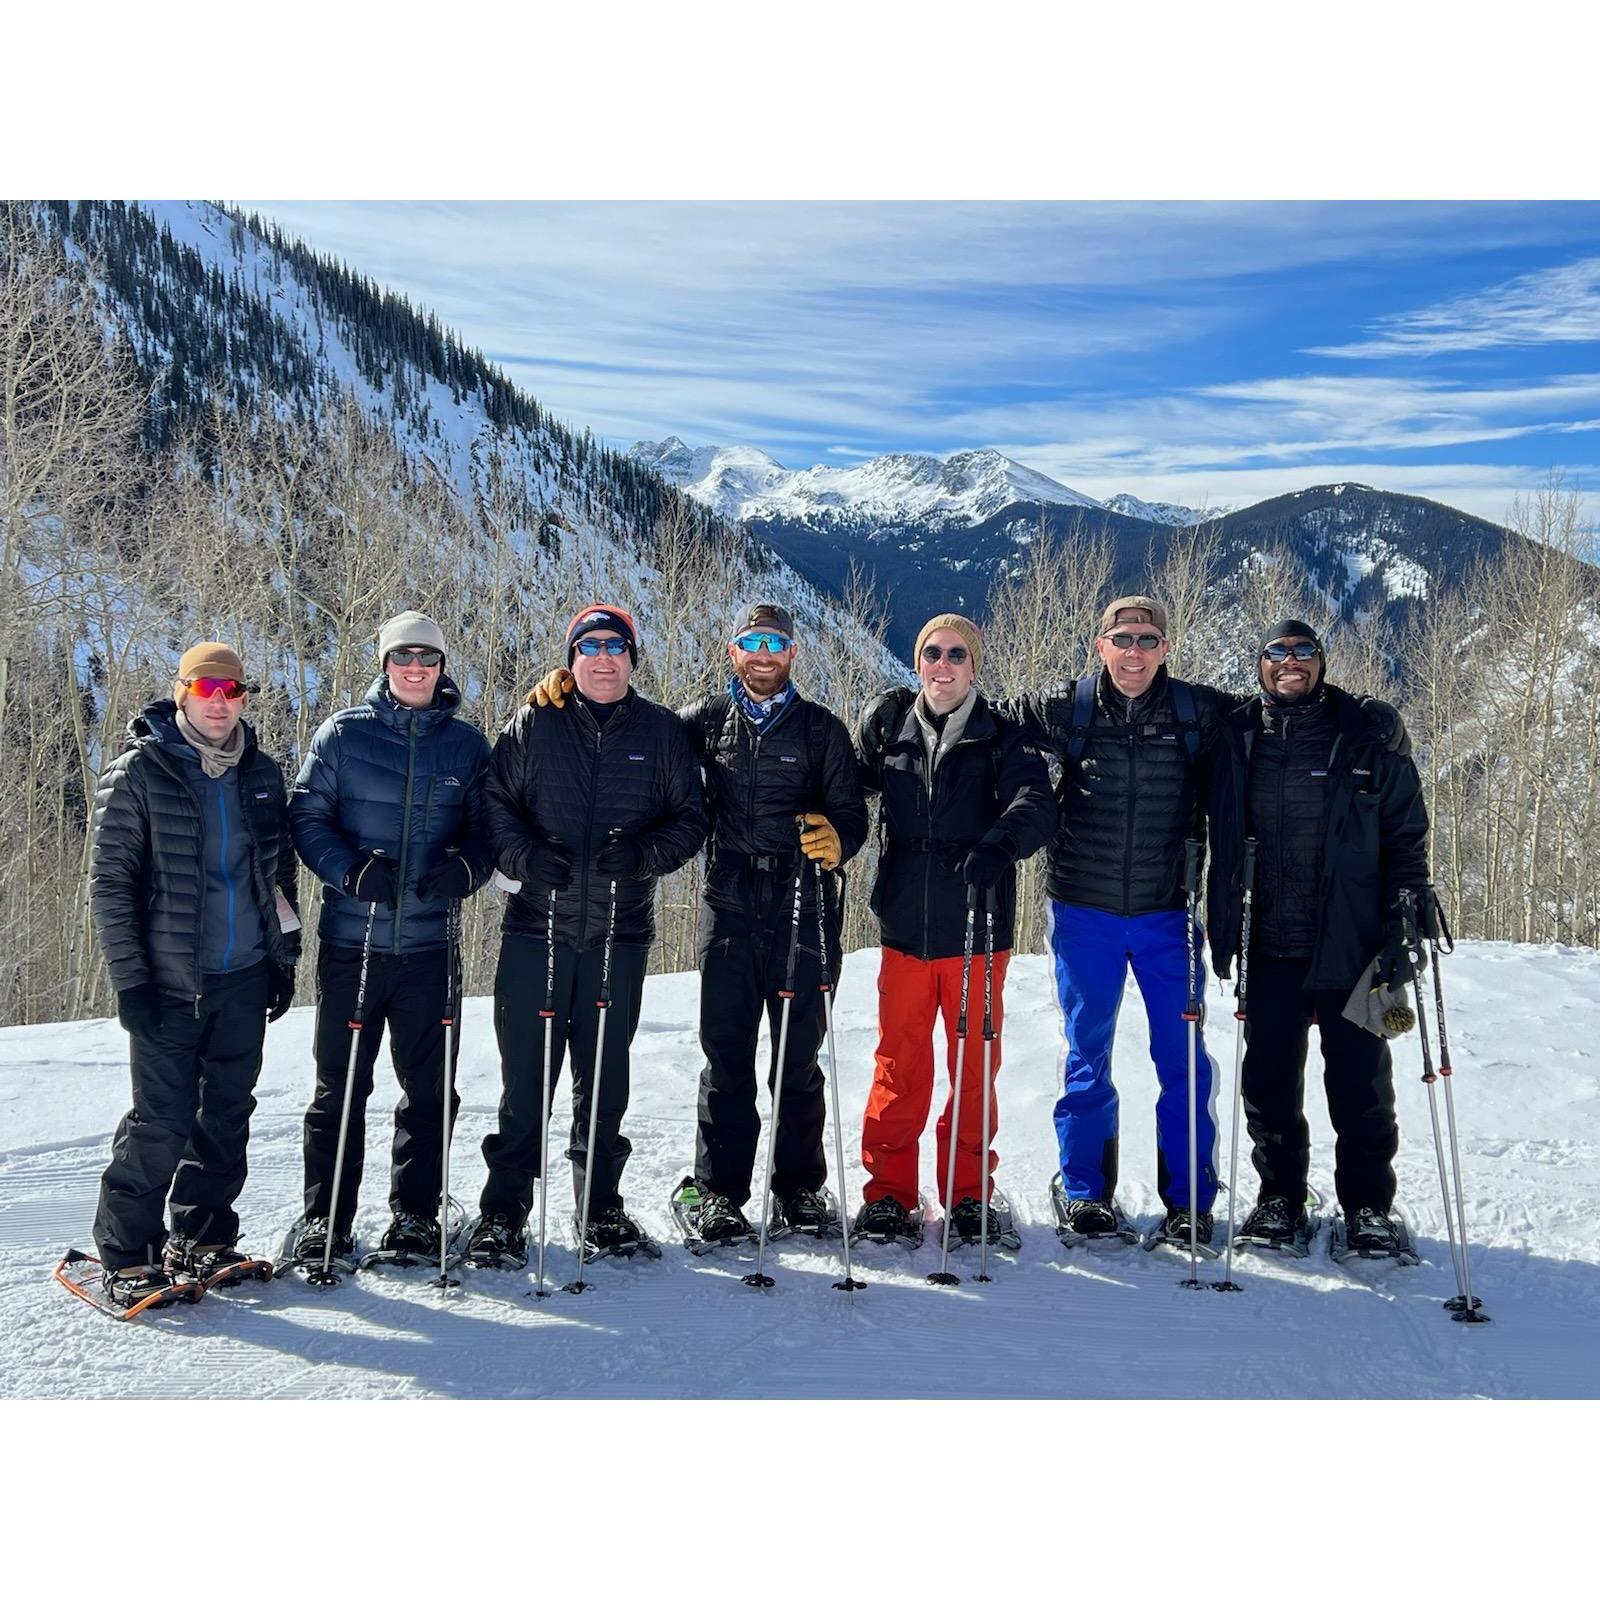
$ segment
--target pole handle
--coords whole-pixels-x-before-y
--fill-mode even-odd
[[[1203,847],[1199,839],[1190,838],[1185,840],[1184,884],[1186,895],[1193,896],[1198,892],[1200,873],[1200,860]]]

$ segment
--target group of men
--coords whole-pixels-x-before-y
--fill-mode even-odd
[[[580,609],[566,628],[566,664],[547,673],[493,744],[464,719],[438,624],[408,610],[378,632],[379,673],[364,698],[318,728],[291,793],[241,717],[255,688],[234,650],[206,642],[183,654],[170,698],[144,708],[95,797],[91,902],[130,1046],[134,1105],[117,1129],[94,1227],[107,1297],[119,1305],[242,1260],[237,1212],[265,1027],[290,1006],[299,951],[295,855],[321,880],[314,1095],[304,1124],[304,1213],[290,1246],[300,1262],[350,1254],[374,1061],[386,1031],[399,1083],[384,1250],[405,1259],[438,1258],[446,1086],[457,904],[498,874],[508,890],[493,1003],[503,1089],[466,1257],[481,1266],[524,1265],[555,1080],[570,1061],[573,1105],[567,1148],[587,1251],[628,1251],[644,1237],[623,1203],[629,1064],[654,928],[655,882],[705,850],[699,930],[701,1072],[691,1197],[693,1232],[707,1244],[746,1237],[760,1130],[757,1060],[760,1020],[770,1020],[771,1192],[753,1197],[776,1224],[817,1232],[835,1220],[824,1153],[823,996],[839,981],[844,866],[868,838],[868,794],[878,794],[879,1037],[860,1145],[866,1177],[857,1236],[903,1240],[920,1228],[918,1150],[936,1086],[934,1030],[942,1014],[951,1087],[937,1126],[939,1198],[961,1238],[996,1237],[992,1140],[1018,863],[1046,848],[1051,950],[1063,1029],[1057,1207],[1067,1234],[1091,1240],[1123,1232],[1112,1042],[1129,965],[1144,999],[1157,1078],[1157,1180],[1169,1239],[1209,1241],[1216,1184],[1211,1062],[1197,1033],[1201,928],[1184,865],[1192,843],[1209,836],[1208,923],[1217,973],[1241,959],[1244,840],[1255,845],[1243,1094],[1260,1190],[1246,1232],[1288,1239],[1303,1225],[1310,1143],[1301,1103],[1309,1025],[1320,1027],[1341,1205],[1353,1242],[1392,1244],[1396,1132],[1390,1060],[1383,1037],[1345,1016],[1352,988],[1409,976],[1417,955],[1404,898],[1426,888],[1426,812],[1402,723],[1392,708],[1329,684],[1321,639],[1298,618],[1267,629],[1258,657],[1259,694],[1241,699],[1169,676],[1166,610],[1138,594],[1107,605],[1094,640],[1101,667],[1062,692],[991,701],[980,689],[984,638],[965,616],[932,617],[915,642],[916,688],[889,689],[851,730],[792,682],[800,640],[785,606],[754,604],[731,631],[726,689],[674,713],[631,687],[641,641],[628,611],[604,602]],[[976,924],[993,1045],[954,1101],[959,1028],[973,975]]]

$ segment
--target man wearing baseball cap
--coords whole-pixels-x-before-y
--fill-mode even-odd
[[[124,1308],[182,1278],[208,1279],[251,1262],[236,1249],[241,1224],[234,1207],[246,1177],[246,1146],[266,1024],[283,1016],[292,999],[299,944],[294,857],[287,830],[284,776],[242,718],[253,686],[236,651],[224,644],[204,641],[182,654],[170,698],[150,703],[129,723],[129,746],[101,775],[92,818],[91,910],[129,1042],[134,1107],[119,1125],[102,1185],[93,1232],[110,1302]],[[170,1205],[170,1235],[162,1213]]]
[[[1230,780],[1217,794],[1211,879],[1213,965],[1222,978],[1241,951],[1242,839],[1255,838],[1242,1094],[1259,1183],[1258,1202],[1240,1231],[1243,1241],[1279,1248],[1309,1235],[1305,1205],[1311,1141],[1303,1110],[1304,1073],[1311,1023],[1318,1027],[1329,1113],[1336,1137],[1335,1183],[1348,1241],[1368,1254],[1399,1254],[1402,1234],[1392,1214],[1398,1141],[1391,1056],[1384,1034],[1349,1016],[1346,998],[1378,986],[1403,990],[1419,961],[1419,930],[1402,897],[1409,891],[1420,914],[1428,907],[1426,806],[1404,723],[1393,706],[1328,683],[1323,643],[1312,625],[1290,616],[1268,626],[1256,656],[1260,692],[1226,719]]]
[[[1189,1239],[1188,1080],[1188,1008],[1201,941],[1188,945],[1184,867],[1188,840],[1203,838],[1205,802],[1226,704],[1215,690],[1168,676],[1168,611],[1150,595],[1116,597],[1103,609],[1094,643],[1101,667],[1061,693],[1030,694],[1000,705],[1061,763],[1057,828],[1047,857],[1052,949],[1063,1024],[1063,1092],[1054,1109],[1061,1165],[1054,1187],[1065,1239],[1127,1238],[1131,1234],[1114,1201],[1119,1172],[1118,1096],[1110,1075],[1115,1026],[1130,966],[1144,1000],[1159,1091],[1157,1103],[1157,1187],[1167,1212],[1157,1237],[1185,1249]],[[1209,1245],[1216,1182],[1211,1060],[1197,1037],[1197,1238]]]
[[[364,1110],[385,1028],[402,1093],[396,1109],[390,1196],[392,1220],[379,1248],[424,1260],[438,1260],[446,997],[449,984],[448,900],[465,900],[492,873],[483,798],[489,746],[481,731],[459,717],[462,693],[446,672],[446,638],[436,621],[411,609],[384,622],[377,639],[379,672],[360,703],[333,713],[315,733],[291,796],[289,812],[296,850],[324,885],[319,930],[316,1088],[304,1128],[304,1212],[291,1250],[298,1261],[322,1261],[331,1218],[337,1255],[349,1255],[364,1157]],[[332,1194],[349,1051],[349,1031],[362,971],[371,912],[364,1013],[339,1192]],[[459,1048],[460,1029],[451,1028],[451,1049]]]
[[[840,866],[859,850],[867,830],[866,810],[848,731],[834,713],[802,696],[790,678],[798,647],[793,616],[783,604],[761,600],[739,613],[726,648],[731,669],[726,692],[702,698],[678,712],[703,776],[711,826],[699,926],[701,1076],[694,1180],[679,1189],[683,1214],[706,1241],[732,1241],[753,1231],[741,1208],[749,1201],[760,1131],[756,1075],[757,1028],[765,1013],[773,1042],[768,1087],[774,1078],[796,873],[803,879],[799,977],[791,1004],[781,1103],[777,1106],[772,1190],[783,1224],[814,1232],[835,1220],[824,1187],[825,1082],[818,1061],[824,1025],[816,936],[818,863],[826,901],[831,982],[837,983],[840,963]],[[538,693],[558,705],[569,674],[548,675]]]

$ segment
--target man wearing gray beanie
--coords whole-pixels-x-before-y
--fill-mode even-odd
[[[438,1261],[443,1097],[444,1006],[449,978],[448,903],[476,893],[492,872],[483,794],[490,747],[481,731],[459,717],[462,692],[445,672],[446,640],[436,621],[408,609],[385,622],[378,632],[378,674],[360,703],[335,713],[317,730],[290,798],[289,817],[297,853],[324,884],[319,930],[316,1090],[304,1124],[304,1212],[290,1251],[299,1263],[321,1262],[331,1218],[337,1256],[349,1257],[364,1153],[364,1110],[386,1025],[402,1095],[397,1107],[390,1194],[393,1221],[379,1247],[401,1259]],[[364,1013],[339,1196],[332,1195],[353,1014],[370,924]],[[450,1029],[452,1051],[459,1047],[459,1029]]]

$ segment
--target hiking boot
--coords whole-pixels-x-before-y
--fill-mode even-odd
[[[1161,1233],[1164,1239],[1184,1249],[1188,1248],[1190,1236],[1190,1214],[1187,1207],[1170,1209],[1164,1222],[1161,1226]],[[1207,1246],[1211,1243],[1213,1228],[1213,1216],[1211,1212],[1200,1212],[1197,1217],[1196,1240],[1198,1245]]]
[[[826,1227],[831,1219],[831,1213],[823,1196],[815,1190],[799,1189],[787,1198],[779,1198],[778,1204],[781,1213],[790,1230],[816,1232]]]
[[[254,1259],[230,1245],[204,1244],[175,1235],[169,1238],[163,1252],[163,1268],[173,1277],[189,1277],[205,1280],[229,1268],[240,1266]]]
[[[398,1210],[380,1242],[379,1251],[432,1259],[436,1259],[440,1254],[440,1231],[437,1216],[422,1216]]]
[[[1241,1231],[1243,1236],[1258,1238],[1280,1244],[1292,1241],[1305,1223],[1304,1206],[1296,1206],[1283,1196],[1263,1196],[1247,1218]]]
[[[890,1195],[862,1205],[857,1216],[854,1231],[867,1237],[888,1238],[904,1235],[908,1230],[910,1223],[910,1213],[904,1205]]]
[[[952,1213],[952,1225],[963,1242],[980,1242],[983,1235],[984,1217],[984,1206],[976,1197],[969,1197],[958,1202]],[[1002,1230],[997,1220],[992,1204],[988,1209],[987,1237],[991,1245],[997,1241]]]
[[[1369,1251],[1375,1254],[1399,1254],[1402,1247],[1401,1236],[1397,1225],[1387,1212],[1378,1208],[1362,1207],[1352,1216],[1346,1213],[1346,1234],[1349,1247],[1359,1251]]]
[[[465,1259],[474,1264],[498,1268],[525,1267],[528,1259],[528,1241],[525,1229],[504,1213],[493,1213],[481,1218],[472,1230],[465,1253]]]
[[[162,1266],[140,1264],[119,1269],[105,1271],[102,1280],[103,1293],[108,1302],[121,1309],[129,1309],[157,1292],[174,1288],[176,1278]]]
[[[708,1241],[717,1241],[745,1236],[753,1232],[741,1209],[727,1197],[706,1189],[701,1189],[702,1198],[696,1221],[697,1230],[702,1238]]]
[[[1080,1198],[1066,1200],[1064,1223],[1073,1234],[1087,1238],[1109,1237],[1119,1232],[1119,1222],[1114,1207],[1107,1202],[1095,1199]]]
[[[294,1262],[299,1265],[321,1265],[327,1251],[328,1221],[326,1217],[307,1217],[302,1218],[296,1226],[294,1242],[291,1254]],[[349,1260],[354,1255],[354,1241],[351,1231],[335,1233],[331,1256],[336,1260]]]
[[[605,1252],[626,1252],[637,1248],[644,1236],[642,1230],[628,1215],[619,1200],[590,1221],[586,1241],[591,1248]]]

